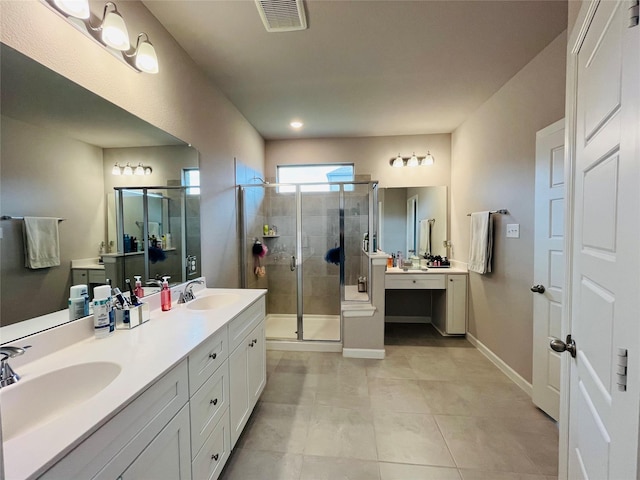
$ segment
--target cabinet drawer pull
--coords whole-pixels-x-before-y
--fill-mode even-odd
[[[254,346],[254,342],[252,342],[247,346],[252,347]]]
[[[209,356],[210,359],[215,360],[217,356],[217,354],[215,353],[210,353]]]
[[[257,344],[258,342],[257,338],[256,340],[255,338],[253,341],[254,344]]]
[[[215,455],[214,453],[211,457],[211,459],[217,461],[219,457],[219,455],[217,452]]]
[[[218,399],[216,398],[211,400],[210,399],[210,404],[217,405],[218,401]]]

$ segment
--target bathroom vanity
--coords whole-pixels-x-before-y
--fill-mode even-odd
[[[394,290],[415,290],[417,301],[421,301],[427,289],[431,295],[431,322],[439,332],[445,335],[462,335],[466,333],[467,313],[467,283],[468,275],[467,271],[457,268],[430,268],[426,270],[411,269],[407,270],[395,267],[386,269],[385,276],[385,291]]]
[[[195,289],[196,299],[186,304],[177,305],[179,286],[172,289],[173,307],[169,312],[161,312],[158,295],[146,298],[152,308],[150,321],[131,330],[118,330],[106,339],[94,339],[91,316],[61,327],[83,332],[73,342],[37,359],[39,346],[54,339],[22,339],[13,345],[34,344],[21,358],[11,363],[23,379],[1,391],[5,469],[7,479],[60,479],[64,478],[125,479],[153,478],[210,480],[218,478],[266,383],[266,355],[264,330],[265,290]]]

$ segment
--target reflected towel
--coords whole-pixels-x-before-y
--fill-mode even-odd
[[[420,221],[419,236],[419,248],[418,253],[423,256],[431,253],[432,246],[431,245],[431,237],[432,223],[435,220],[429,219],[424,219]]]
[[[32,269],[46,268],[60,265],[60,252],[59,243],[58,218],[42,217],[24,217],[23,235],[24,239],[25,267]]]
[[[469,257],[468,270],[481,274],[491,272],[493,241],[493,220],[491,214],[487,211],[482,212],[476,212],[471,214],[470,250]]]

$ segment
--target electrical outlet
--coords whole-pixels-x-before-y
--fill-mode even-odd
[[[518,238],[520,237],[519,232],[519,224],[507,224],[506,227],[506,237],[509,238]]]

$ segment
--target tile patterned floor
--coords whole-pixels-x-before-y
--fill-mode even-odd
[[[558,432],[555,423],[531,404],[530,399],[467,341],[460,338],[443,338],[423,327],[399,325],[387,328],[385,360],[348,359],[333,353],[267,351],[268,382],[264,392],[222,475],[223,480],[510,480],[549,480],[557,477]]]

